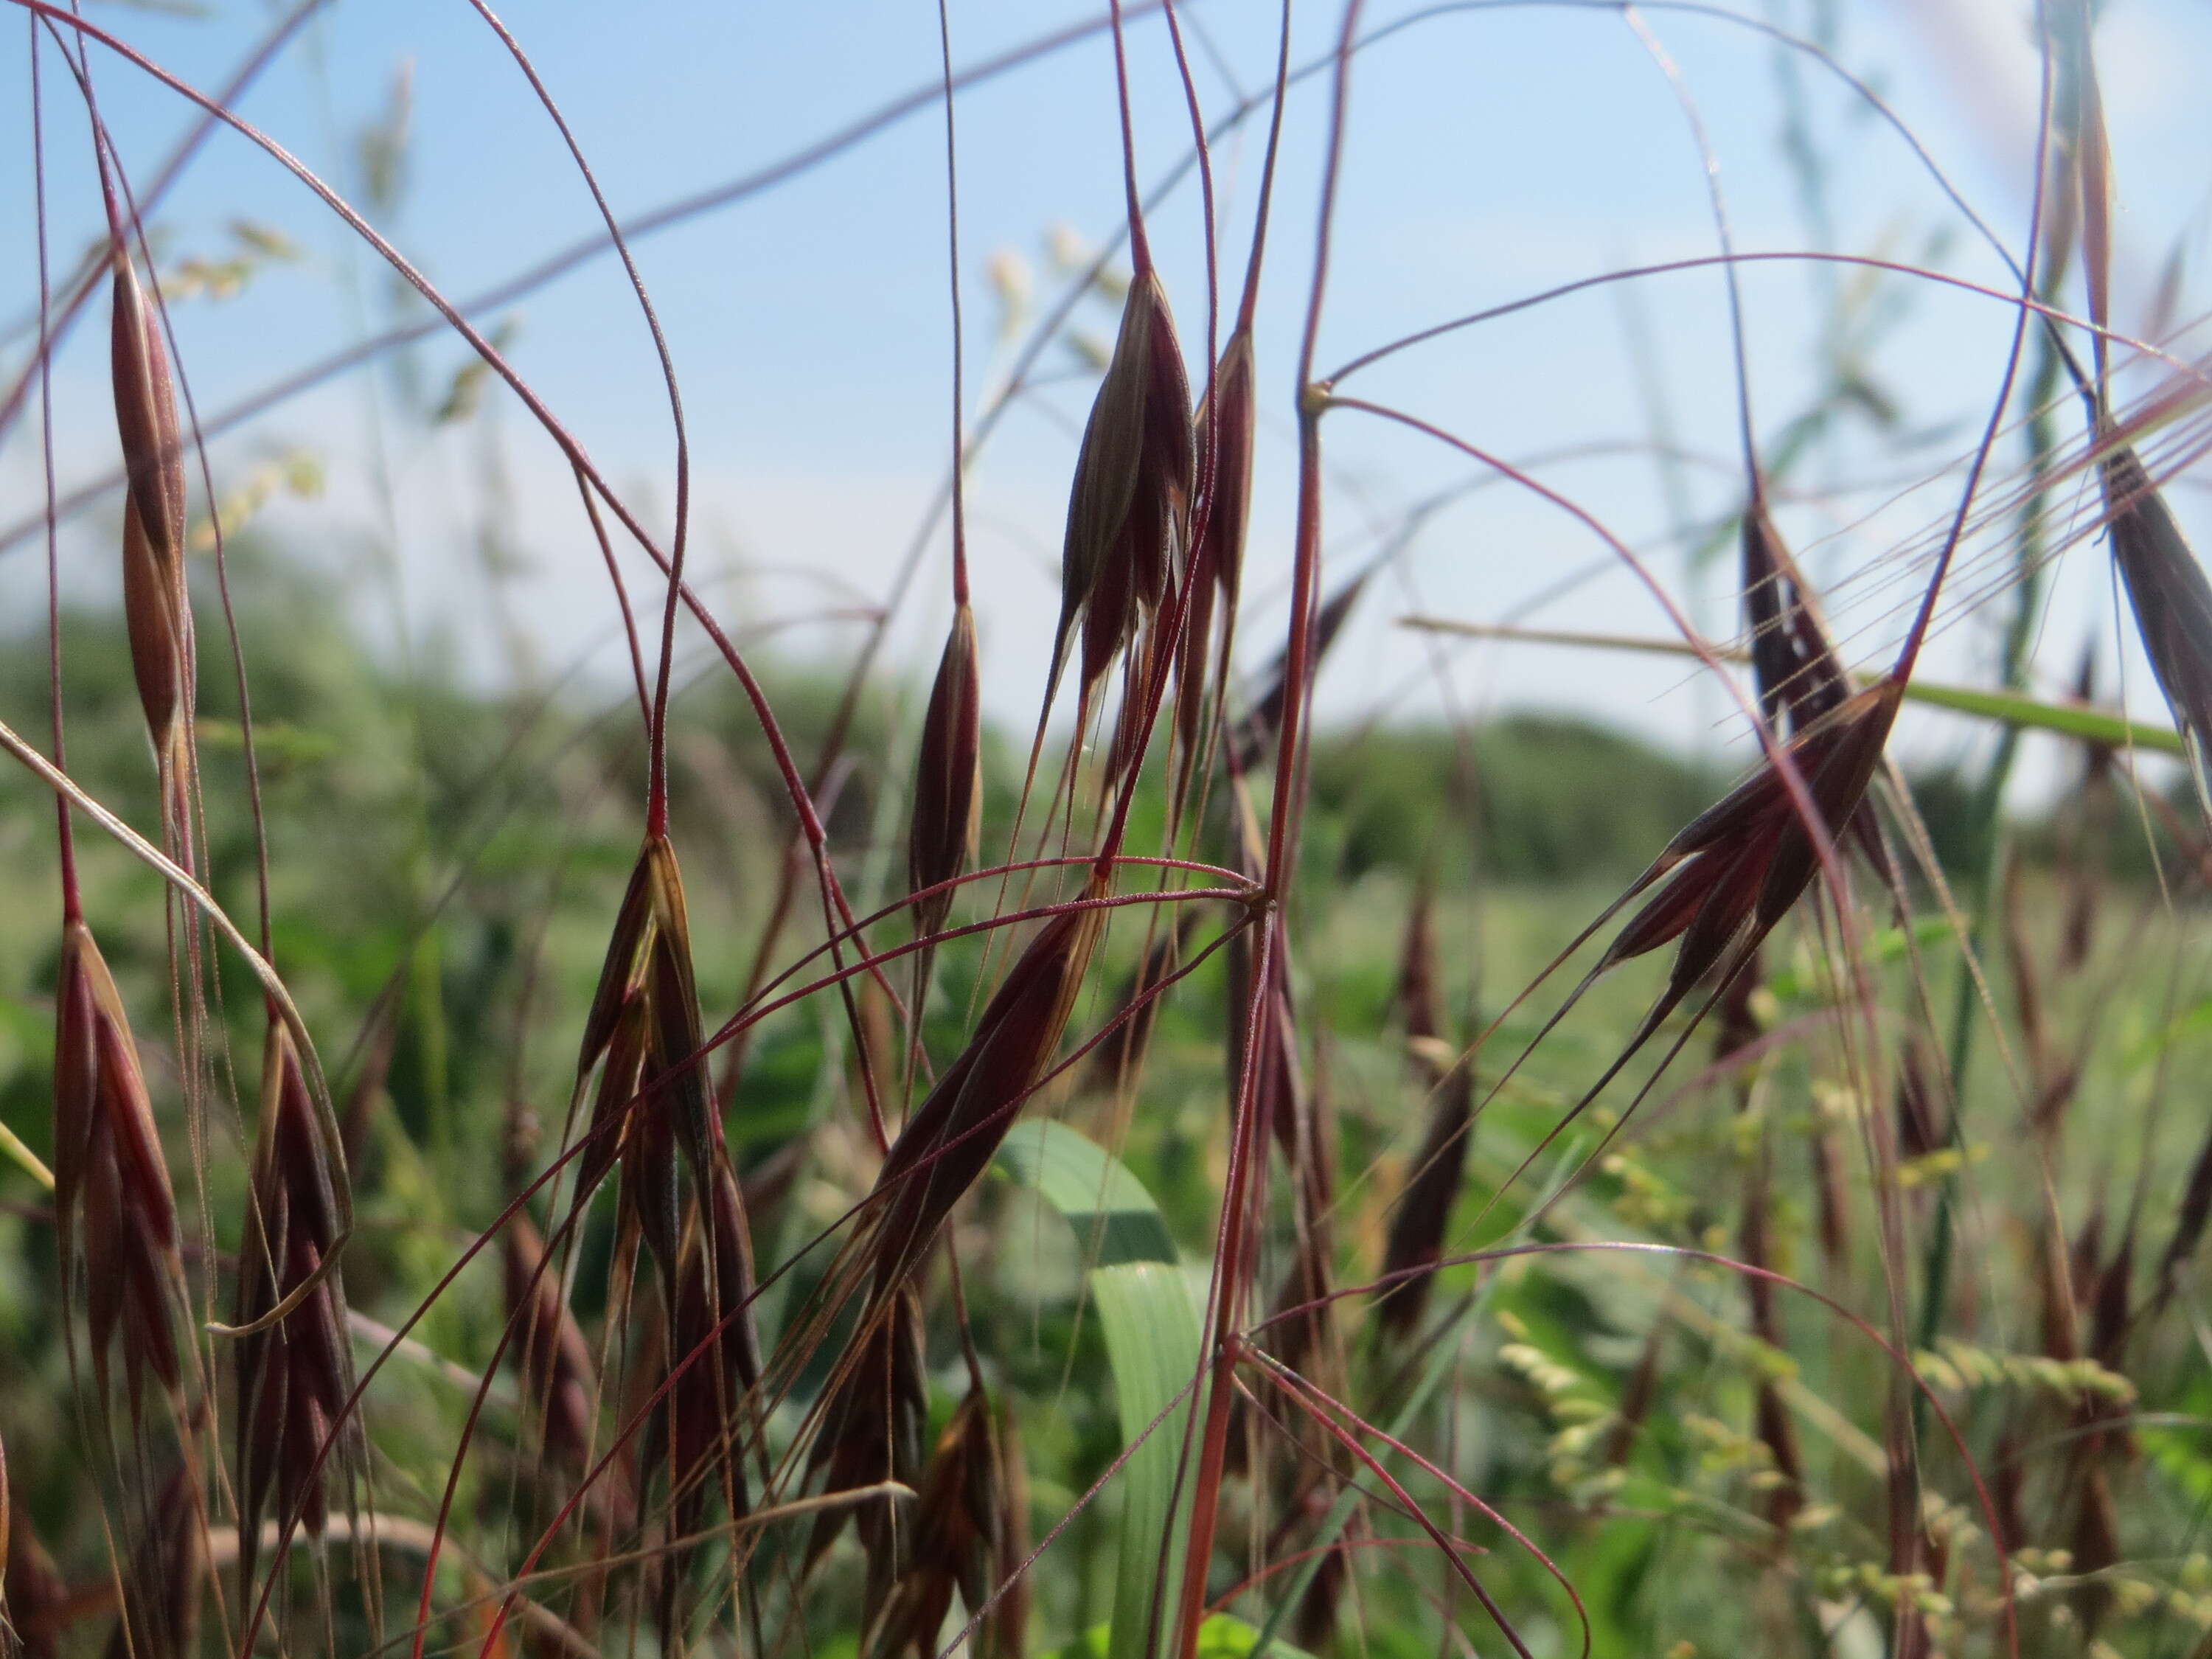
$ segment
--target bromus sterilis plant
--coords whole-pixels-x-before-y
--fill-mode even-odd
[[[466,9],[466,88],[541,164],[514,210],[588,213],[589,239],[465,296],[441,216],[502,173],[447,168],[445,58],[403,74],[349,161],[350,13],[307,0],[201,91],[168,32],[233,27],[21,0],[35,288],[0,317],[1,547],[44,536],[44,620],[0,740],[21,768],[0,854],[38,891],[50,794],[63,927],[14,928],[0,1053],[0,1309],[21,1359],[1,1399],[6,1626],[27,1652],[750,1656],[1547,1654],[2191,1655],[2212,1640],[2197,1333],[2212,1152],[2187,1086],[2202,1047],[2212,598],[2191,546],[2208,387],[2182,248],[2154,281],[2128,226],[2160,221],[2172,172],[2132,166],[2148,117],[2099,75],[2100,19],[2080,0],[2022,6],[2034,120],[1975,202],[1896,55],[1937,49],[1863,21],[1675,0],[1408,8],[1117,4],[964,59],[1000,21],[954,0],[891,8],[870,49],[913,61],[911,88],[817,137],[750,81],[748,118],[784,153],[657,207],[609,119],[658,137],[692,65],[647,97],[613,51],[580,68],[558,24]],[[717,276],[744,328],[805,331],[750,275],[782,265],[848,307],[793,398],[770,351],[726,373],[661,231],[899,171],[834,161],[907,141],[942,179],[911,290],[949,301],[924,370],[936,491],[880,586],[785,608],[781,552],[723,556],[710,503],[757,485],[832,400],[846,465],[905,411],[844,373],[913,323],[902,219],[842,202],[880,241],[866,304],[805,268],[805,239],[735,238]],[[1621,159],[1701,198],[1717,251],[1580,272],[1517,298],[1522,236],[1431,246],[1447,204],[1505,214],[1528,173],[1557,216],[1620,216],[1549,133],[1571,107]],[[240,426],[349,368],[370,377],[369,458],[323,502],[273,499]],[[1528,708],[1538,650],[1576,653],[1586,704],[1628,647],[1697,683],[1696,742],[1673,750]],[[1091,233],[1052,234],[1049,296],[1012,245],[988,248],[1004,326],[970,344],[974,249],[1009,235],[1006,175],[1064,138],[1087,145],[1112,203],[1042,167]],[[606,252],[656,401],[635,422],[565,374],[577,313],[516,305]],[[1681,295],[1724,284],[1630,345],[1649,429],[1621,438],[1577,295]],[[351,343],[297,349],[294,204],[326,219],[389,294],[338,262]],[[1764,163],[1803,225],[1733,223],[1720,181]],[[368,501],[388,623],[351,625],[355,495]],[[458,503],[469,589],[405,590]],[[1463,165],[1496,105],[1523,126],[1513,172]],[[851,486],[808,484],[806,557],[834,546]],[[1861,216],[1893,158],[1912,192],[1885,228]],[[592,635],[533,638],[532,582]],[[139,149],[173,106],[190,125],[153,167]],[[1396,652],[1395,591],[1429,635]],[[235,177],[237,224],[203,210]]]

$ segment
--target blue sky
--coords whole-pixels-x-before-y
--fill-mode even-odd
[[[776,189],[640,241],[637,254],[675,352],[694,444],[698,556],[732,624],[762,630],[881,592],[943,476],[950,422],[941,110],[931,107]],[[1438,319],[1622,264],[1706,255],[1716,247],[1698,151],[1664,76],[1617,12],[1519,5],[1437,15],[1380,42],[1357,61],[1322,357],[1329,363]],[[1698,578],[1667,538],[1677,515],[1719,516],[1741,491],[1723,284],[1712,269],[1598,290],[1408,353],[1358,386],[1540,470],[1626,537],[1714,630],[1728,631],[1726,563]],[[398,546],[413,635],[444,635],[495,672],[494,597],[471,546],[488,524],[528,562],[502,595],[550,667],[603,641],[611,609],[562,464],[510,398],[495,394],[483,422],[433,430],[404,414],[389,379],[358,375],[283,405],[216,446],[219,479],[241,478],[278,445],[312,448],[328,469],[325,495],[271,511],[369,617],[388,614],[367,571],[379,546]],[[532,4],[509,15],[619,213],[638,214],[775,160],[936,74],[937,12],[927,0],[844,0],[832,6]],[[462,0],[334,0],[242,100],[240,112],[358,200],[358,140],[409,65],[412,100],[404,194],[373,217],[450,295],[473,294],[594,229],[593,209],[550,125],[487,27]],[[1899,545],[1940,519],[1956,488],[1896,489],[1966,449],[1996,386],[2011,319],[2001,305],[1891,283],[1904,311],[1869,365],[1922,447],[1904,456],[1863,422],[1798,473],[1784,525],[1826,581],[1856,659],[1876,661],[1902,626]],[[971,410],[1006,364],[990,268],[1018,258],[1042,306],[1060,292],[1047,235],[1095,245],[1119,222],[1120,162],[1109,49],[1097,35],[960,97],[962,260]],[[1437,653],[1395,623],[1412,608],[1495,621],[1593,564],[1601,571],[1527,617],[1536,626],[1658,634],[1660,611],[1587,532],[1522,490],[1490,486],[1434,516],[1396,575],[1376,586],[1323,684],[1333,716],[1443,707]],[[225,301],[187,300],[174,313],[194,394],[210,410],[350,340],[390,310],[386,279],[308,193],[234,137],[219,134],[158,216],[167,258],[226,253],[234,218],[277,228],[307,252]],[[2035,82],[2024,6],[2001,0],[1743,0],[1746,13],[1832,38],[1840,60],[1878,85],[1971,199],[2016,247],[2027,222]],[[2121,202],[2118,323],[2136,323],[2173,248],[2202,269],[2212,133],[2190,88],[2212,57],[2212,22],[2185,0],[2112,0],[2100,35]],[[975,464],[970,496],[987,683],[1001,714],[1026,718],[1042,679],[1066,482],[1091,384],[1061,346]],[[506,313],[516,363],[657,524],[672,503],[671,428],[646,333],[614,262],[602,257]],[[1771,41],[1714,19],[1650,9],[1644,20],[1678,64],[1709,125],[1741,248],[1803,248],[1820,238],[1784,146],[1785,87]],[[1899,143],[1817,66],[1800,62],[1803,116],[1822,155],[1829,244],[2005,283]],[[1252,638],[1265,638],[1286,558],[1291,359],[1310,270],[1326,78],[1293,93],[1261,325],[1262,452],[1251,557]],[[1726,702],[1667,660],[1489,646],[1450,652],[1450,707],[1571,706],[1705,746],[1739,741]],[[1330,556],[1347,570],[1411,504],[1473,477],[1468,464],[1412,434],[1333,415]],[[1746,273],[1754,409],[1771,441],[1810,396],[1812,348],[1849,273],[1776,264]],[[34,304],[24,34],[6,29],[0,66],[0,322]],[[224,0],[190,20],[110,4],[87,13],[201,88],[219,83],[272,13]],[[1188,9],[1209,116],[1267,80],[1277,12],[1270,0],[1200,0]],[[48,52],[48,186],[58,258],[82,250],[100,224],[81,106]],[[1130,30],[1139,173],[1157,179],[1184,153],[1189,129],[1157,17]],[[65,487],[111,463],[98,326],[60,359],[58,459]],[[189,118],[178,99],[95,57],[95,88],[133,175],[149,171]],[[964,64],[1095,14],[1088,0],[952,0],[955,60]],[[1181,189],[1155,213],[1152,231],[1194,372],[1204,351],[1205,283],[1197,192]],[[2045,665],[2063,678],[2090,631],[2115,632],[2100,551],[2069,554],[2044,627]],[[1259,156],[1257,126],[1215,151],[1226,277],[1242,273]],[[946,603],[941,538],[894,653],[908,665],[933,657]],[[35,447],[21,428],[0,446],[0,520],[34,510]],[[1948,628],[1934,668],[1965,678],[1986,662],[1996,605]],[[71,543],[72,581],[95,594],[111,580],[98,534]],[[457,340],[414,352],[410,370],[434,390],[465,361]],[[1339,12],[1301,4],[1293,58],[1324,52]],[[851,641],[849,621],[780,632],[796,651]],[[1669,476],[1650,453],[1656,420],[1686,457]],[[1095,301],[1077,313],[1085,334],[1109,337],[1114,313]],[[1924,721],[1913,741],[1947,753],[1963,733]],[[30,567],[21,546],[0,557],[10,595]],[[1404,4],[1367,7],[1370,29],[1411,14]]]

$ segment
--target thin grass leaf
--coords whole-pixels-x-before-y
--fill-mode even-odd
[[[1144,1659],[1157,1635],[1152,1614],[1173,1610],[1189,1498],[1170,1514],[1189,1401],[1184,1395],[1200,1365],[1199,1316],[1166,1223],[1144,1187],[1121,1163],[1075,1130],[1053,1121],[1017,1124],[998,1152],[997,1166],[1009,1179],[1033,1188],[1068,1221],[1088,1265],[1086,1277],[1114,1376],[1116,1411],[1125,1445],[1136,1445],[1116,1482],[1123,1487],[1120,1553],[1107,1659]],[[1165,1594],[1153,1601],[1163,1547],[1168,1551]]]

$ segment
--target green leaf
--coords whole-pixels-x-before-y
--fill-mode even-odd
[[[1142,1659],[1158,1583],[1162,1620],[1173,1614],[1188,1517],[1187,1504],[1170,1515],[1189,1402],[1182,1395],[1200,1370],[1200,1320],[1170,1234],[1150,1194],[1124,1165],[1081,1133],[1058,1122],[1031,1121],[1015,1125],[996,1157],[999,1172],[1035,1190],[1068,1221],[1088,1261],[1088,1286],[1108,1352],[1124,1443],[1136,1447],[1118,1477],[1125,1498],[1112,1621],[1102,1650],[1106,1659]],[[1158,1583],[1162,1547],[1168,1551],[1165,1582]]]

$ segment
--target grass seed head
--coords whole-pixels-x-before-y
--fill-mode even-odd
[[[123,539],[124,605],[133,667],[153,741],[166,770],[176,758],[183,737],[180,722],[193,668],[185,568],[186,502],[182,443],[170,368],[158,318],[150,311],[131,259],[118,254],[112,284],[111,362],[113,401],[127,480]]]
[[[1056,630],[1054,672],[1056,677],[1078,618],[1084,620],[1082,680],[1089,687],[1103,674],[1113,654],[1132,641],[1141,617],[1158,604],[1181,558],[1196,464],[1188,381],[1165,291],[1156,272],[1147,269],[1130,284],[1114,352],[1090,411],[1078,456],[1063,544],[1061,610]]]
[[[579,1192],[589,1193],[617,1156],[622,1160],[624,1223],[642,1236],[660,1268],[665,1288],[672,1293],[681,1214],[677,1160],[679,1153],[702,1185],[711,1178],[715,1139],[684,886],[672,844],[664,835],[647,836],[622,902],[579,1048],[578,1085],[601,1066],[592,1127],[620,1120],[621,1129],[604,1131],[580,1160]]]
[[[144,1510],[144,1528],[123,1577],[123,1607],[106,1650],[106,1659],[188,1659],[197,1650],[201,1600],[208,1568],[199,1506],[186,1470],[179,1468]]]
[[[851,1351],[837,1369],[839,1380],[808,1455],[809,1480],[819,1476],[821,1490],[829,1493],[893,1480],[917,1489],[922,1481],[928,1401],[924,1328],[919,1297],[909,1283],[871,1301],[854,1334]],[[869,1561],[866,1627],[870,1626],[910,1559],[914,1523],[888,1496],[860,1506],[827,1510],[817,1518],[805,1553],[809,1565],[820,1559],[850,1517]]]
[[[1423,1269],[1391,1283],[1381,1298],[1376,1313],[1384,1332],[1401,1335],[1417,1328],[1449,1231],[1450,1216],[1462,1187],[1473,1121],[1473,1076],[1471,1066],[1460,1066],[1434,1085],[1422,1142],[1392,1218],[1382,1266],[1386,1275]]]
[[[1158,989],[1175,970],[1187,923],[1180,917],[1150,944],[1139,964],[1121,986],[1115,1005],[1126,1017],[1093,1051],[1089,1063],[1090,1082],[1095,1087],[1111,1093],[1127,1085],[1141,1069],[1152,1031],[1166,995]]]
[[[1801,730],[1838,706],[1850,693],[1849,680],[1803,594],[1802,580],[1761,501],[1754,500],[1746,507],[1741,531],[1743,598],[1754,675],[1761,708],[1769,723],[1780,726],[1786,714],[1790,730]]]
[[[707,1498],[719,1489],[737,1516],[750,1510],[743,1458],[747,1439],[743,1420],[747,1401],[760,1377],[761,1358],[751,1300],[755,1282],[748,1225],[738,1178],[725,1152],[718,1159],[705,1204],[691,1206],[678,1269],[671,1365],[695,1354],[669,1394],[667,1432],[675,1534],[692,1533]]]
[[[599,1383],[596,1364],[588,1342],[562,1299],[558,1275],[548,1268],[544,1240],[526,1212],[517,1212],[504,1235],[502,1261],[507,1307],[511,1319],[520,1322],[522,1335],[518,1352],[524,1411],[540,1417],[540,1442],[546,1456],[568,1472],[580,1474],[592,1462]],[[627,1525],[627,1504],[617,1524]]]
[[[745,1214],[734,1174],[723,1158],[723,1176],[711,1188],[706,1206],[692,1206],[677,1268],[677,1292],[668,1365],[690,1361],[668,1392],[668,1492],[671,1495],[671,1533],[679,1538],[696,1531],[707,1502],[718,1490],[735,1518],[753,1508],[745,1475],[745,1401],[761,1374],[761,1351],[752,1320],[752,1246],[745,1237]]]
[[[972,1386],[939,1438],[923,1479],[913,1514],[914,1546],[910,1561],[884,1609],[881,1638],[874,1650],[887,1659],[910,1653],[912,1659],[931,1659],[956,1589],[971,1616],[982,1607],[995,1582],[1006,1496],[988,1396],[980,1386]],[[978,1651],[989,1654],[994,1645],[988,1640]]]
[[[111,366],[116,418],[130,492],[156,555],[172,564],[181,558],[185,538],[185,489],[182,440],[170,367],[158,317],[148,305],[134,266],[127,255],[115,258],[112,294]]]
[[[119,1333],[128,1389],[135,1406],[149,1376],[172,1391],[180,1378],[173,1319],[183,1285],[176,1206],[137,1050],[114,981],[88,928],[79,921],[65,927],[58,985],[55,1070],[55,1206],[65,1287],[72,1280],[78,1255],[85,1264],[90,1347],[99,1394],[105,1399],[109,1348]]]
[[[1738,957],[1774,927],[1808,886],[1819,866],[1819,853],[1777,764],[1770,760],[1672,840],[1643,879],[1647,883],[1674,872],[1620,931],[1601,965],[1607,968],[1680,939],[1668,994],[1679,999],[1692,984]],[[1831,838],[1840,836],[1861,805],[1884,749],[1901,695],[1899,684],[1887,679],[1856,695],[1791,738],[1785,748]]]
[[[913,797],[908,857],[908,890],[917,892],[954,878],[964,872],[975,853],[981,806],[980,692],[975,626],[970,607],[958,605],[937,672],[923,726]],[[949,890],[915,902],[915,923],[918,935],[939,931],[953,896]]]
[[[318,1537],[326,1524],[332,1475],[343,1480],[362,1448],[358,1418],[347,1418],[335,1458],[315,1463],[353,1389],[341,1278],[332,1270],[276,1326],[240,1337],[236,1342],[236,1414],[240,1583],[254,1583],[262,1518],[297,1514],[308,1537]],[[260,1124],[239,1263],[236,1323],[245,1327],[260,1319],[322,1267],[341,1231],[335,1184],[296,1047],[285,1024],[271,1018],[264,1048]]]
[[[2208,799],[2206,743],[2212,735],[2212,585],[2132,447],[2116,442],[2102,459],[2100,471],[2112,547],[2148,660],[2177,725],[2184,735],[2202,800]]]
[[[878,1176],[870,1205],[877,1218],[872,1246],[878,1294],[905,1279],[920,1261],[957,1200],[981,1176],[1032,1091],[1052,1063],[1082,982],[1103,911],[1089,908],[1061,912],[1047,921],[1011,969],[981,1017],[964,1050],[945,1072],[892,1145]]]

